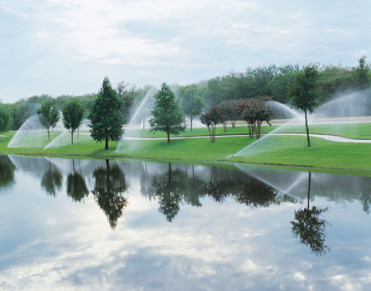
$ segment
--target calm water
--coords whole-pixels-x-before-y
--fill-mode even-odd
[[[0,163],[0,290],[230,290],[371,290],[371,237],[370,230],[371,178],[288,171],[239,165],[210,166],[161,163],[124,160],[79,160],[52,158],[36,158],[16,156],[2,156]]]

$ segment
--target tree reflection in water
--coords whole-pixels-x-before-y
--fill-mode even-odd
[[[16,168],[15,167],[11,161],[8,156],[0,156],[0,188],[5,187],[7,187],[15,183],[15,178],[14,173]]]
[[[314,206],[310,208],[311,175],[309,171],[308,176],[308,185],[307,208],[301,209],[295,211],[295,217],[294,221],[291,221],[293,235],[300,238],[300,243],[304,245],[309,246],[312,252],[317,255],[324,255],[326,251],[331,249],[325,245],[325,240],[326,236],[325,229],[327,222],[323,219],[321,219],[322,214],[328,210],[328,208],[321,209]]]
[[[41,187],[45,189],[47,194],[53,196],[55,196],[57,191],[61,189],[62,185],[63,177],[58,168],[49,161],[49,166],[48,168],[43,175],[41,181]]]
[[[229,197],[234,198],[239,203],[248,205],[254,207],[267,207],[272,204],[277,204],[281,202],[277,198],[277,191],[273,188],[259,180],[241,173],[232,173],[232,177],[230,171],[223,170],[220,174],[217,167],[213,167],[211,170],[211,177],[209,182],[205,184],[204,188],[205,194],[213,198],[217,202],[221,203]]]
[[[89,191],[86,185],[85,179],[77,172],[75,170],[75,161],[73,158],[72,162],[73,166],[73,172],[67,176],[67,195],[71,197],[74,201],[79,202],[89,195]]]
[[[110,166],[109,161],[110,160],[106,160],[106,167],[99,167],[93,171],[93,176],[95,179],[95,186],[92,192],[93,193],[98,204],[106,215],[109,221],[111,227],[113,230],[116,226],[118,220],[121,216],[124,208],[127,207],[128,203],[127,199],[121,195],[127,190],[127,186],[124,174],[118,165]]]
[[[165,215],[166,219],[170,222],[172,221],[179,211],[181,202],[184,196],[184,193],[187,186],[188,178],[186,173],[178,169],[174,171],[172,169],[171,162],[168,165],[168,172],[164,175],[155,175],[152,179],[152,189],[155,195],[158,200],[160,205],[159,212]]]

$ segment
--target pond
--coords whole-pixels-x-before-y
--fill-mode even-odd
[[[0,156],[0,290],[239,290],[371,290],[371,237],[370,233],[371,191],[371,178],[289,170],[257,166],[216,164],[208,165],[129,160],[92,160],[13,156]]]

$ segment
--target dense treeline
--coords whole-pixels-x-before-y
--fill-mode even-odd
[[[304,70],[297,65],[276,66],[272,65],[267,67],[248,68],[245,72],[231,72],[227,75],[213,78],[209,80],[185,86],[175,85],[171,87],[179,99],[186,117],[191,121],[196,116],[200,114],[200,108],[203,109],[233,100],[266,97],[270,97],[274,100],[283,103],[290,103],[289,94],[289,87],[294,81],[296,76]],[[354,67],[348,67],[340,65],[319,66],[318,87],[319,104],[323,103],[339,93],[366,89],[371,86],[371,72],[365,56],[358,60],[358,65]],[[12,129],[17,130],[30,116],[34,115],[42,103],[52,97],[48,95],[40,95],[20,100],[12,104],[0,104],[0,131]],[[122,113],[127,122],[131,112],[150,89],[148,85],[140,89],[120,81],[115,89],[119,98],[123,101]],[[65,95],[55,98],[55,103],[59,110],[72,99],[78,99],[85,109],[85,113],[88,114],[99,92],[77,96],[71,96]]]

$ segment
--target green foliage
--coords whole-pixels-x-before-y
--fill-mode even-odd
[[[152,117],[149,121],[151,128],[151,132],[162,131],[167,133],[168,139],[168,143],[170,143],[170,133],[175,135],[179,134],[185,130],[185,127],[182,125],[184,118],[174,94],[167,84],[163,83],[160,91],[156,93],[154,97],[155,101],[153,110],[151,111]]]
[[[192,126],[194,118],[200,115],[204,106],[204,102],[201,97],[197,94],[197,86],[194,85],[190,86],[182,87],[179,91],[179,95],[183,112],[188,119],[190,120],[191,126],[191,132],[192,130]]]
[[[0,103],[0,131],[7,131],[11,129],[13,123],[13,119],[11,109],[8,105],[5,105]]]
[[[304,111],[305,117],[305,122],[307,134],[307,139],[308,147],[310,147],[309,128],[308,129],[307,113],[308,111],[312,113],[317,106],[318,96],[319,94],[317,86],[318,82],[318,66],[314,65],[307,65],[303,70],[303,72],[298,72],[296,75],[295,82],[291,84],[289,91],[289,95],[292,99],[292,104],[296,107]]]
[[[371,86],[370,66],[366,61],[366,56],[362,56],[359,60],[358,62],[358,66],[356,69],[356,83],[359,89],[364,90],[362,89],[366,89]]]
[[[49,141],[50,139],[50,128],[51,128],[55,127],[60,118],[59,112],[57,108],[53,99],[47,99],[37,111],[38,116],[39,114],[39,119],[41,123],[47,130],[48,136]]]
[[[63,123],[65,127],[71,134],[71,142],[73,145],[73,135],[75,131],[79,128],[82,122],[84,114],[84,108],[82,104],[78,100],[74,100],[64,105],[62,115],[63,113]]]
[[[123,133],[123,128],[124,119],[121,113],[122,101],[118,97],[116,91],[112,87],[108,78],[106,77],[103,81],[101,91],[98,96],[93,105],[89,115],[89,118],[91,122],[91,135],[94,140],[98,142],[105,141],[105,149],[108,149],[108,141],[119,141]]]

